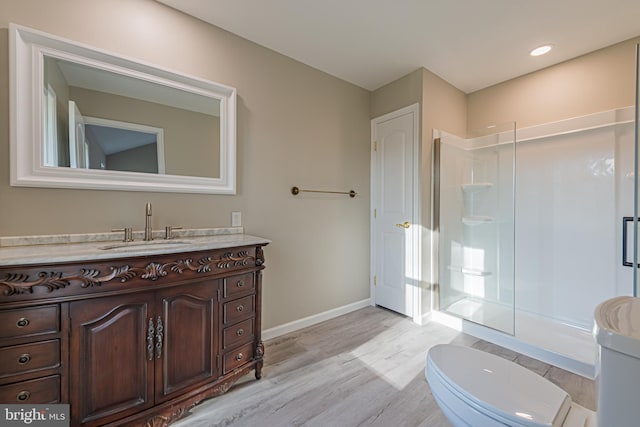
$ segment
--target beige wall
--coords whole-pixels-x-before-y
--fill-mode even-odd
[[[471,131],[494,124],[499,125],[515,121],[519,128],[530,126],[633,105],[634,101],[635,46],[640,40],[636,38],[565,62],[473,93],[468,95],[468,119],[467,128]]]
[[[152,143],[108,155],[105,159],[106,169],[110,170],[125,171],[140,172],[157,173],[158,169],[157,154],[157,145]]]
[[[421,68],[407,75],[373,91],[371,95],[371,108],[370,115],[372,119],[416,103],[422,104],[423,90],[422,92],[423,80],[423,73]]]
[[[190,228],[230,225],[230,211],[241,211],[246,232],[274,240],[265,250],[267,268],[264,277],[264,327],[268,328],[367,298],[369,294],[369,141],[370,137],[369,92],[149,0],[3,0],[0,4],[0,189],[0,236],[17,235],[98,232],[126,226],[142,229],[144,225],[144,204],[150,201],[154,206],[153,226],[158,229],[168,224]],[[238,196],[233,196],[22,188],[9,187],[8,124],[8,22],[16,23],[175,70],[236,87],[238,92]],[[356,190],[359,197],[290,195],[290,186],[305,188]]]

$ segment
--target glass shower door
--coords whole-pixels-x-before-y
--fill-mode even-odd
[[[515,169],[515,124],[491,129],[493,134],[466,139],[443,133],[439,141],[437,155],[439,175],[439,240],[438,282],[440,310],[509,334],[514,334],[514,207]]]
[[[634,147],[635,156],[634,173],[635,180],[634,193],[634,197],[635,201],[634,206],[633,229],[634,255],[635,262],[634,266],[633,289],[633,295],[640,298],[640,246],[638,229],[639,225],[638,219],[640,214],[640,176],[639,172],[640,156],[639,144],[640,124],[640,44],[636,44],[636,61],[635,84],[635,124]]]

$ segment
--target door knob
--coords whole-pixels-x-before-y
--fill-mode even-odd
[[[407,229],[412,225],[407,221],[403,222],[405,223],[399,224],[401,223],[395,224],[395,226]]]

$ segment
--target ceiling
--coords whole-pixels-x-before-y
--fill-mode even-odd
[[[466,93],[472,92],[640,35],[640,0],[227,0],[157,0],[172,7],[320,70],[369,90],[374,90],[421,67],[426,68]],[[533,48],[550,42],[555,47],[549,54],[533,58],[527,53]]]

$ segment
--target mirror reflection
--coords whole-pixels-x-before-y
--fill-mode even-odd
[[[220,178],[220,100],[202,95],[48,55],[44,55],[42,124],[43,128],[43,165],[49,167],[78,168],[215,178]]]
[[[10,185],[31,187],[222,194],[236,194],[236,89],[219,83],[145,63],[11,23],[9,27],[10,67]]]

